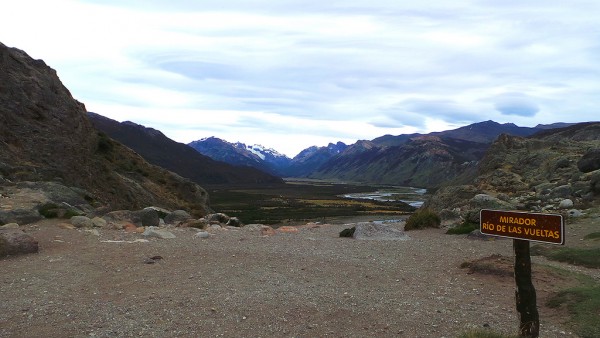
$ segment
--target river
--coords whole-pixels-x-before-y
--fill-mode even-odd
[[[340,195],[345,198],[356,199],[363,199],[383,201],[401,201],[417,208],[422,206],[425,200],[425,194],[427,190],[422,188],[406,187],[391,187],[387,188],[383,188],[374,192],[354,193]]]

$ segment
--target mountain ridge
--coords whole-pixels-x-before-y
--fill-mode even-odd
[[[186,145],[170,139],[158,130],[129,121],[119,122],[89,111],[88,116],[95,128],[127,146],[135,151],[151,163],[172,171],[197,183],[206,185],[231,184],[275,184],[284,183],[281,179],[251,167],[239,167],[224,162],[220,162],[203,155]]]
[[[512,123],[499,123],[489,120],[445,131],[420,134],[385,135],[371,140],[359,140],[350,146],[340,142],[323,147],[312,146],[303,150],[292,159],[287,158],[276,166],[251,153],[236,145],[214,137],[192,142],[197,150],[204,154],[227,162],[253,166],[266,170],[282,177],[303,177],[319,179],[330,179],[377,183],[414,185],[425,187],[435,187],[440,185],[447,179],[452,179],[463,176],[465,172],[473,172],[475,163],[482,158],[487,148],[500,135],[528,136],[559,126],[567,126],[571,124],[558,123],[533,127],[520,127]],[[409,159],[397,160],[397,156],[409,156]],[[369,162],[376,161],[377,165]],[[423,164],[428,163],[428,167]]]

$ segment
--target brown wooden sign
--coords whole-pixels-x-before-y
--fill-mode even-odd
[[[562,215],[552,214],[530,213],[482,209],[480,213],[480,230],[483,234],[499,236],[503,237],[563,245],[565,240],[564,235],[564,225]]]

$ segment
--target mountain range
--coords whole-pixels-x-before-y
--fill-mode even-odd
[[[312,146],[302,151],[292,159],[272,149],[259,145],[249,145],[239,142],[231,143],[213,136],[192,142],[187,145],[173,141],[156,129],[148,128],[130,121],[118,122],[94,113],[87,114],[95,128],[137,152],[149,162],[172,171],[197,183],[207,185],[232,184],[283,184],[281,177],[293,177],[435,188],[450,182],[457,183],[469,181],[475,176],[477,165],[495,139],[504,134],[523,137],[560,127],[566,127],[570,124],[539,125],[533,128],[517,126],[511,123],[502,124],[492,121],[481,122],[451,130],[426,134],[387,135],[370,140],[360,140],[350,146],[342,142],[331,143],[323,147]]]
[[[281,177],[297,177],[425,187],[429,188],[436,187],[450,180],[466,180],[473,176],[477,163],[485,154],[489,146],[499,135],[528,136],[547,129],[570,126],[570,124],[560,123],[549,125],[539,125],[533,128],[521,127],[511,123],[502,124],[492,121],[486,121],[446,131],[423,134],[387,135],[371,140],[360,140],[350,146],[340,142],[322,147],[308,147],[292,159],[273,150],[260,146],[248,146],[242,143],[232,143],[213,137],[192,142],[188,145],[201,153],[214,159],[237,165],[251,166]]]

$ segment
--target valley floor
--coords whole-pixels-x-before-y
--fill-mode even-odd
[[[174,228],[175,239],[151,239],[147,242],[132,242],[142,236],[117,230],[100,230],[99,236],[83,231],[62,229],[53,222],[47,221],[24,228],[40,241],[40,253],[0,260],[0,337],[123,337],[132,336],[155,337],[368,337],[454,337],[470,328],[487,329],[506,334],[514,334],[519,326],[514,301],[514,280],[509,277],[476,274],[460,267],[462,262],[498,254],[512,259],[512,240],[483,241],[448,235],[441,228],[409,232],[410,241],[362,241],[338,237],[338,233],[348,226],[341,224],[301,227],[299,233],[281,233],[262,237],[259,231],[246,229],[217,231],[206,239],[194,238],[195,230],[190,228]],[[549,276],[534,269],[541,323],[541,337],[577,337],[564,323],[564,316],[558,311],[543,306],[549,293],[561,287],[561,280],[543,280]],[[592,275],[599,281],[597,270],[574,268]]]

